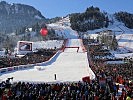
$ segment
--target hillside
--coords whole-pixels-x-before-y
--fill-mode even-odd
[[[118,49],[114,52],[111,53],[114,54],[121,54],[128,53],[132,54],[130,56],[132,56],[133,48],[133,29],[127,28],[124,23],[121,22],[116,19],[115,15],[111,14],[108,14],[107,12],[108,19],[113,21],[113,23],[111,22],[110,21],[108,27],[104,27],[99,29],[89,30],[85,32],[78,32],[72,29],[71,26],[70,20],[70,16],[65,17],[63,18],[59,21],[55,23],[49,24],[48,23],[48,27],[52,27],[59,36],[63,36],[65,38],[74,39],[75,37],[76,36],[71,33],[76,33],[77,35],[81,35],[81,37],[85,38],[89,38],[96,39],[98,35],[99,32],[111,31],[114,33],[115,33],[117,41],[118,41]],[[129,56],[129,54],[127,55]]]
[[[80,33],[84,36],[83,37],[87,38],[86,37],[94,38],[98,38],[97,37],[100,31],[101,32],[108,31],[108,30],[113,32],[115,35],[118,42],[118,48],[116,52],[114,53],[120,54],[127,53],[131,53],[130,57],[131,55],[132,57],[132,53],[130,52],[133,52],[133,29],[131,29],[127,27],[126,27],[124,23],[119,21],[119,20],[116,19],[115,15],[109,14],[108,15],[109,20],[113,20],[113,23],[109,23],[108,27],[106,29],[106,27],[98,29],[93,30],[89,30],[86,32],[82,32]]]
[[[118,23],[122,24],[120,23],[124,24],[124,27],[126,27],[130,29],[133,29],[133,23],[132,25],[133,18],[133,14],[126,12],[117,12],[114,14],[112,14],[112,15],[104,11],[100,11],[100,8],[91,6],[92,7],[87,8],[85,12],[81,13],[74,13],[69,15],[70,17],[71,28],[74,30],[81,32],[83,32],[99,29],[110,28],[110,25]]]
[[[133,30],[129,22],[131,22],[128,20],[132,19],[132,14],[120,12],[113,14],[109,14],[105,12],[99,11],[101,10],[97,7],[91,7],[87,8],[85,12],[81,13],[76,13],[67,15],[67,17],[62,17],[64,18],[58,17],[50,19],[46,19],[41,13],[33,7],[31,6],[20,4],[9,4],[5,1],[1,1],[0,4],[0,42],[1,42],[0,46],[1,48],[6,47],[11,48],[15,46],[17,42],[21,40],[26,41],[35,41],[48,39],[67,38],[75,38],[75,34],[71,35],[69,35],[70,32],[85,36],[86,34],[93,37],[94,39],[98,34],[96,33],[103,31],[110,30],[116,34],[116,37],[118,41],[119,46],[123,46],[128,48],[132,50],[132,47],[130,47],[132,42],[132,36]],[[45,21],[46,23],[47,21],[47,27],[52,30],[49,30],[49,31],[48,37],[44,38],[39,34],[39,32],[43,25],[46,25]],[[33,30],[29,31],[29,29],[30,28]],[[13,34],[8,34],[8,33],[12,33]]]
[[[1,1],[0,4],[0,33],[8,33],[17,32],[15,31],[21,29],[21,28],[26,26],[26,27],[30,26],[29,27],[33,25],[38,22],[45,21],[46,21],[46,18],[42,15],[40,11],[39,11],[33,7],[28,5],[20,4],[8,4],[7,2],[3,1]]]
[[[72,29],[82,32],[84,32],[88,30],[92,30],[101,28],[106,27],[108,27],[109,22],[108,17],[105,13],[101,12],[99,8],[97,7],[92,7],[94,6],[87,8],[85,12],[81,13],[75,13],[70,15],[70,20]]]

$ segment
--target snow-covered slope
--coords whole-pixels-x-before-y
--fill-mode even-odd
[[[67,17],[63,19],[58,22],[50,24],[48,24],[48,27],[50,27],[54,29],[55,29],[56,34],[60,35],[58,36],[63,36],[65,38],[69,38],[70,40],[70,38],[74,39],[78,38],[78,33],[70,28],[70,22],[69,17]]]
[[[109,28],[105,28],[105,27],[100,29],[92,30],[91,30],[86,33],[90,34],[90,37],[95,38],[96,38],[98,34],[95,33],[100,32],[106,30],[113,30],[111,31],[115,32],[116,37],[118,41],[118,44],[119,46],[124,48],[128,50],[133,50],[133,29],[130,29],[125,26],[124,23],[118,21],[118,19],[117,21],[113,15],[109,15],[108,13],[108,17],[110,21],[110,23],[108,27]]]
[[[94,73],[93,72],[90,68],[88,63],[87,52],[83,52],[82,49],[82,44],[79,39],[69,39],[67,47],[68,46],[70,47],[75,46],[79,46],[80,48],[80,52],[76,52],[75,49],[68,49],[63,52],[59,55],[55,61],[48,65],[43,66],[44,68],[45,69],[40,71],[35,68],[35,69],[22,70],[20,71],[4,74],[0,76],[0,79],[4,80],[8,77],[14,77],[14,81],[22,81],[39,82],[65,82],[82,81],[82,80],[83,77],[90,76],[90,79],[94,79],[95,77]],[[58,75],[57,76],[57,80],[54,79],[54,74]]]
[[[26,70],[22,70],[14,72],[3,74],[0,77],[1,80],[5,80],[9,77],[14,77],[13,81],[18,81],[43,82],[65,82],[82,81],[82,80],[83,77],[90,76],[90,79],[94,79],[95,77],[95,75],[91,69],[90,69],[87,56],[87,52],[84,51],[82,41],[81,39],[78,39],[78,35],[77,32],[71,29],[67,22],[66,21],[65,26],[63,23],[65,22],[61,21],[63,22],[60,22],[48,25],[48,26],[53,28],[57,30],[56,31],[60,36],[60,34],[66,36],[64,37],[68,39],[68,42],[66,43],[66,47],[79,47],[79,52],[77,52],[77,48],[68,48],[63,51],[65,52],[60,52],[58,56],[55,60],[53,60],[48,64],[42,64],[41,67],[43,67],[43,70],[37,70],[35,65],[35,68]],[[56,73],[57,79],[56,81],[54,76]],[[53,41],[53,44],[50,46],[55,46]],[[67,23],[68,26],[66,26],[66,23]],[[34,48],[36,47],[34,44]]]
[[[48,64],[47,64],[40,66],[44,69],[40,71],[35,68],[34,69],[22,70],[14,72],[3,74],[0,77],[1,80],[4,80],[8,78],[9,77],[14,77],[14,80],[12,81],[25,81],[50,82],[60,82],[81,81],[83,77],[88,76],[92,79],[96,78],[95,77],[95,75],[91,69],[90,69],[87,56],[87,53],[83,51],[83,47],[82,42],[79,38],[78,40],[78,36],[77,32],[71,29],[70,26],[69,17],[65,18],[56,23],[50,24],[47,26],[55,29],[57,34],[61,36],[63,36],[67,39],[68,39],[67,47],[79,47],[79,52],[77,52],[77,48],[68,48],[63,51],[65,52],[61,52],[56,59],[52,62]],[[105,30],[111,30],[115,32],[116,33],[116,37],[118,40],[118,41],[120,48],[128,48],[132,49],[133,47],[133,35],[132,30],[125,27],[124,24],[123,24],[119,22],[112,16],[108,17],[111,18],[113,18],[114,22],[113,24],[110,24],[108,28],[104,28],[91,31],[88,31],[88,33],[92,35],[92,37],[97,35],[96,32],[99,32]],[[54,79],[54,74],[58,75],[57,76],[57,80]],[[51,46],[55,46],[53,43]],[[34,47],[36,47],[35,45]]]
[[[45,48],[50,49],[54,49],[56,47],[57,48],[61,48],[63,44],[63,40],[48,40],[46,41],[38,41],[33,43],[33,51],[40,48],[44,48],[47,49]]]

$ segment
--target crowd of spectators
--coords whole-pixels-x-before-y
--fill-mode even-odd
[[[0,83],[0,99],[5,100],[132,100],[133,98],[133,83],[132,79],[133,75],[133,65],[132,63],[118,64],[106,64],[105,61],[107,60],[95,59],[94,58],[93,53],[97,52],[97,49],[99,49],[102,47],[97,45],[98,46],[93,45],[91,49],[91,47],[89,47],[88,52],[89,63],[91,68],[95,74],[96,75],[96,79],[89,82],[82,81],[78,82],[57,83],[36,83],[20,82],[12,83],[10,82],[14,79],[12,78],[7,80]],[[104,55],[104,51],[103,54],[101,55]],[[32,54],[31,58],[33,56]],[[93,47],[93,51],[92,49]]]
[[[102,45],[93,45],[89,46],[88,50],[89,50],[88,54],[90,66],[93,71],[97,77],[97,80],[101,81],[102,83],[104,79],[105,80],[111,80],[112,82],[120,84],[124,86],[124,90],[123,88],[122,91],[126,91],[125,94],[126,94],[124,97],[122,93],[121,96],[117,96],[119,99],[117,100],[126,100],[121,98],[123,97],[128,98],[126,97],[133,98],[133,63],[124,63],[112,64],[108,64],[105,62],[109,60],[114,61],[116,60],[117,61],[121,59],[116,59],[112,58],[112,60],[111,58],[109,59],[105,57],[101,58],[103,57],[96,58],[94,55],[94,53],[96,54],[100,53],[102,56],[108,56],[103,52],[99,52],[100,49],[104,49],[102,47]],[[97,51],[98,53],[96,53]],[[97,56],[99,55],[95,55]],[[114,95],[116,96],[116,94]],[[129,100],[131,100],[130,98]],[[111,87],[110,88],[111,90]]]
[[[120,98],[122,99],[118,99],[119,100],[126,100],[126,98],[131,96],[131,92],[128,91],[128,92],[124,89],[122,89],[122,95],[118,95],[117,96],[118,92],[119,85],[114,84],[111,80],[108,80],[105,85],[99,84],[99,82],[93,79],[91,83],[84,82],[62,83],[51,83],[53,84],[47,83],[36,83],[38,84],[33,83],[29,83],[21,82],[10,84],[9,80],[5,81],[7,82],[2,82],[0,85],[0,91],[1,99],[3,100],[118,100],[116,98]]]
[[[32,64],[44,62],[48,60],[57,52],[56,49],[40,49],[36,52],[28,53],[24,56],[22,57],[11,57],[9,56],[0,58],[1,63],[0,68],[4,68],[9,67],[23,65]]]

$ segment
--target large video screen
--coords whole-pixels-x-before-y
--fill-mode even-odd
[[[30,42],[19,42],[19,51],[32,51],[32,43]]]

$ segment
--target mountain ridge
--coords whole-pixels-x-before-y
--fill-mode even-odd
[[[22,29],[20,28],[27,26],[31,27],[29,26],[36,24],[38,22],[44,21],[45,23],[46,19],[43,15],[42,15],[40,11],[36,10],[34,7],[27,5],[22,4],[18,4],[12,3],[14,4],[8,4],[7,2],[3,1],[1,1],[0,4],[0,30],[1,33],[10,33],[14,32],[18,29]]]

